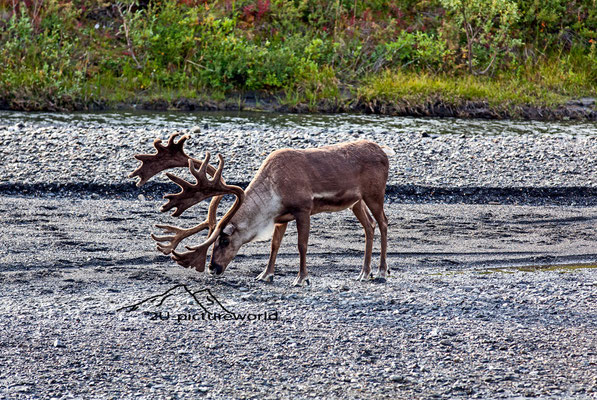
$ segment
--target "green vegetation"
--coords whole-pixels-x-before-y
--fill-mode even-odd
[[[289,108],[300,106],[304,109],[348,109],[356,104],[391,104],[414,105],[438,101],[455,107],[467,101],[485,101],[498,109],[508,110],[523,105],[554,107],[575,97],[594,96],[597,90],[597,0],[420,0],[368,1],[344,0],[224,0],[220,1],[170,0],[124,0],[117,3],[98,0],[0,0],[0,106],[18,109],[79,109],[123,103],[165,101],[170,103],[183,98],[198,101],[232,103],[247,95],[272,99]]]

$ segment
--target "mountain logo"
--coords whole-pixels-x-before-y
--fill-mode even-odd
[[[160,294],[154,295],[139,301],[133,304],[118,308],[117,312],[121,311],[130,312],[139,311],[142,305],[151,305],[160,310],[148,311],[152,315],[150,320],[160,320],[164,321],[173,320],[177,322],[190,321],[227,321],[231,320],[250,321],[278,321],[278,311],[270,311],[259,313],[236,313],[224,306],[210,290],[209,288],[193,291],[186,284],[178,284]],[[171,315],[169,310],[163,310],[165,301],[181,295],[190,297],[197,306],[199,306],[200,311],[195,313],[174,313]]]

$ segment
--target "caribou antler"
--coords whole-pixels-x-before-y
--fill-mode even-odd
[[[160,138],[155,139],[153,144],[157,151],[155,154],[140,154],[133,156],[137,159],[141,161],[141,165],[128,176],[131,177],[140,177],[137,186],[141,186],[145,183],[152,177],[165,170],[178,167],[186,167],[191,163],[204,166],[200,161],[190,157],[183,151],[184,143],[189,139],[188,135],[182,136],[176,143],[175,140],[179,133],[174,133],[169,138],[167,143],[164,147]],[[157,226],[168,233],[174,233],[174,236],[164,236],[158,237],[152,234],[152,238],[158,242],[170,241],[170,244],[166,244],[158,243],[158,249],[168,255],[183,239],[208,227],[211,234],[216,225],[216,213],[221,197],[217,196],[212,199],[208,214],[208,218],[205,222],[190,229],[185,229],[177,227],[164,225],[165,226]],[[212,165],[205,165],[204,168],[209,174],[213,176],[217,170]]]
[[[172,215],[177,216],[192,205],[206,198],[213,196],[221,196],[227,194],[232,194],[236,196],[235,203],[222,218],[215,229],[204,242],[195,247],[185,247],[190,251],[183,253],[179,253],[173,250],[171,251],[173,260],[185,267],[193,267],[200,272],[204,270],[208,250],[243,202],[245,194],[241,187],[226,184],[220,179],[224,164],[224,158],[219,154],[219,163],[213,179],[209,179],[206,174],[206,167],[209,163],[210,155],[208,151],[199,171],[195,169],[192,162],[189,162],[189,168],[192,174],[197,179],[197,184],[192,184],[182,179],[171,174],[167,174],[169,178],[181,187],[182,191],[176,194],[171,194],[164,196],[170,200],[162,207],[162,211],[166,211],[172,208],[176,208],[176,210]]]
[[[137,186],[141,186],[158,173],[171,168],[188,166],[191,173],[196,179],[197,183],[190,183],[175,175],[166,172],[167,177],[182,188],[181,192],[164,196],[168,200],[162,207],[162,212],[175,208],[172,216],[180,216],[185,210],[207,198],[212,197],[207,218],[203,223],[188,229],[167,225],[155,225],[166,233],[173,234],[162,236],[150,235],[157,243],[157,249],[165,254],[172,254],[172,258],[179,264],[186,267],[193,266],[199,271],[204,271],[207,250],[236,212],[244,200],[244,191],[238,186],[227,185],[221,177],[225,159],[219,154],[219,164],[217,169],[209,164],[210,152],[206,153],[205,159],[202,161],[189,157],[182,148],[189,135],[182,136],[176,143],[175,140],[179,133],[174,133],[169,137],[167,145],[163,145],[160,139],[153,141],[157,152],[153,154],[140,154],[133,156],[140,161],[141,165],[128,176],[132,177],[140,177]],[[179,254],[175,250],[182,240],[209,227],[208,239],[197,247],[186,247],[191,251]],[[233,206],[216,226],[216,216],[217,208],[221,199],[224,194],[232,194],[236,196],[236,200]],[[208,174],[214,178],[209,179]]]
[[[166,233],[175,234],[172,236],[157,236],[151,233],[151,237],[157,242],[157,249],[166,255],[171,253],[178,245],[181,241],[190,236],[208,228],[208,238],[216,227],[216,214],[218,206],[222,196],[218,196],[214,197],[209,207],[207,219],[203,222],[190,229],[186,229],[169,225],[154,225],[158,228],[161,229]]]
[[[173,133],[170,137],[166,146],[162,145],[162,140],[158,138],[155,139],[153,144],[157,151],[155,154],[138,154],[134,156],[137,160],[141,161],[141,165],[129,175],[130,178],[139,177],[139,181],[137,182],[137,186],[141,186],[147,182],[150,178],[167,169],[178,167],[186,167],[190,158],[184,151],[183,147],[185,142],[190,136],[186,135],[181,137],[179,141],[175,143],[175,139],[180,133]],[[208,172],[213,174],[213,170]]]
[[[206,171],[209,166],[210,154],[211,153],[207,152],[205,158],[201,163],[201,167],[197,170],[194,165],[193,159],[188,161],[189,170],[195,178],[197,182],[193,184],[177,176],[170,173],[166,173],[169,179],[171,180],[181,188],[181,192],[174,194],[168,194],[163,197],[169,200],[162,206],[161,211],[165,212],[175,208],[175,210],[171,215],[176,217],[181,215],[185,210],[207,198],[227,194],[234,191],[235,186],[226,185],[221,178],[224,161],[222,156],[218,154],[219,160],[218,168],[213,175],[213,179],[209,179],[206,174]]]
[[[131,173],[129,175],[130,178],[139,177],[139,181],[135,184],[139,187],[146,183],[152,177],[165,170],[178,167],[187,167],[190,159],[196,164],[201,166],[201,161],[188,156],[183,149],[185,143],[191,136],[185,135],[175,142],[176,137],[181,133],[173,133],[168,140],[167,145],[164,147],[162,140],[158,138],[155,139],[153,144],[157,151],[155,154],[138,154],[133,157],[142,162],[141,165]],[[216,168],[208,164],[207,169],[207,173],[212,176],[215,174]]]

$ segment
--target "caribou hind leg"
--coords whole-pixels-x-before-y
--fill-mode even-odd
[[[364,199],[365,203],[371,212],[373,216],[379,225],[381,241],[381,251],[379,268],[377,276],[380,280],[384,280],[389,273],[387,266],[387,235],[388,221],[383,208],[384,194],[380,196],[370,197]]]
[[[374,237],[375,221],[370,215],[365,206],[362,200],[356,203],[351,209],[363,227],[365,232],[365,255],[362,269],[357,279],[361,281],[368,279],[371,273],[371,262],[373,242]]]

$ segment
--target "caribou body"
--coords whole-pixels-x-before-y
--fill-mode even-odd
[[[371,259],[375,226],[377,221],[381,238],[381,252],[378,277],[384,280],[388,272],[386,260],[387,244],[387,220],[383,207],[389,167],[388,155],[393,152],[370,141],[363,140],[312,149],[283,149],[275,151],[266,158],[246,190],[225,183],[222,174],[225,159],[220,155],[217,169],[209,164],[210,156],[209,151],[202,161],[187,156],[182,147],[189,136],[183,136],[177,143],[173,134],[165,147],[158,138],[154,143],[158,153],[134,156],[143,163],[130,175],[139,177],[139,186],[159,172],[170,168],[187,166],[197,182],[191,183],[169,173],[168,177],[183,189],[179,193],[166,195],[168,202],[162,207],[162,211],[175,210],[173,215],[177,216],[193,205],[207,198],[212,197],[206,221],[190,229],[164,225],[156,225],[171,236],[152,236],[158,243],[158,249],[173,258],[180,265],[204,272],[208,248],[214,244],[208,271],[216,275],[222,274],[244,243],[272,238],[269,263],[257,279],[268,281],[273,279],[276,256],[288,223],[296,220],[300,261],[299,273],[293,284],[299,286],[309,282],[306,261],[311,215],[323,212],[333,212],[350,208],[363,226],[365,233],[365,258],[358,280],[369,279],[371,272]],[[174,250],[182,240],[204,229],[209,229],[208,238],[197,247],[186,247],[189,251],[181,253]],[[224,194],[236,195],[235,203],[216,224],[216,210]]]

